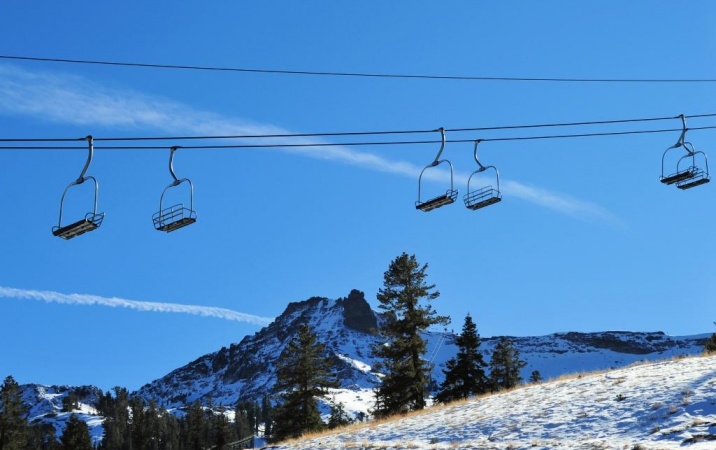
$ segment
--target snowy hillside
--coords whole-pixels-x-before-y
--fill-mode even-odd
[[[716,449],[716,357],[697,357],[646,364],[606,372],[537,384],[451,406],[427,410],[423,413],[391,422],[359,425],[349,431],[290,444],[267,447],[277,450],[350,449],[587,449]]]
[[[210,401],[214,405],[235,405],[238,399],[260,400],[263,395],[270,394],[276,380],[274,363],[289,341],[293,339],[299,324],[308,323],[318,335],[319,341],[326,344],[331,354],[333,367],[344,388],[357,390],[373,388],[377,383],[377,375],[370,370],[375,361],[371,357],[370,346],[376,341],[370,330],[376,328],[378,319],[365,300],[362,293],[354,290],[346,299],[332,300],[316,297],[300,302],[290,303],[284,312],[272,323],[252,336],[248,336],[239,343],[202,357],[141,388],[136,394],[148,399],[153,398],[158,404],[168,408],[177,407],[199,400],[206,404]]]
[[[21,395],[25,404],[29,406],[28,418],[30,422],[47,424],[54,427],[57,437],[61,435],[71,414],[75,414],[80,419],[87,423],[93,444],[97,444],[101,441],[103,432],[102,422],[104,418],[98,415],[94,406],[102,393],[98,388],[91,386],[72,387],[66,386],[47,386],[35,384],[21,385]],[[67,403],[68,398],[72,400],[69,408],[64,408],[62,403]]]

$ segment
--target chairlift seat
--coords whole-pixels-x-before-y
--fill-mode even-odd
[[[446,205],[454,203],[457,197],[458,191],[448,189],[445,194],[423,202],[417,201],[416,204],[416,209],[426,212],[433,210]]]
[[[694,173],[694,177],[677,182],[676,185],[679,189],[685,190],[704,184],[709,183],[710,179],[709,175],[705,171],[695,167],[691,167],[690,170]]]
[[[192,224],[196,222],[196,215],[195,211],[185,207],[180,203],[164,209],[158,212],[153,215],[153,221],[155,229],[159,231],[170,232]]]
[[[68,240],[85,233],[97,229],[101,224],[105,213],[93,214],[95,213],[87,213],[85,218],[63,227],[54,227],[52,232],[54,236],[63,238],[63,239]]]
[[[666,177],[661,177],[661,182],[668,185],[685,181],[694,178],[696,175],[693,167],[689,167],[689,168],[682,171],[677,172]]]
[[[465,205],[468,209],[475,210],[483,208],[499,202],[501,201],[501,195],[499,191],[490,186],[487,186],[479,190],[468,193],[463,197]]]

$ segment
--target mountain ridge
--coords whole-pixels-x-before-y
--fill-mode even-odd
[[[306,300],[289,303],[284,312],[265,328],[229,347],[203,356],[140,388],[136,394],[170,408],[186,402],[199,401],[218,405],[234,404],[240,399],[258,400],[264,395],[274,396],[275,373],[273,363],[302,323],[308,323],[317,335],[319,341],[326,344],[343,389],[359,391],[372,390],[379,381],[378,374],[372,370],[376,362],[370,348],[378,343],[375,331],[383,316],[370,308],[363,292],[353,289],[347,297],[332,300],[324,297],[312,297]],[[535,369],[546,379],[574,372],[586,372],[620,367],[642,360],[662,359],[674,356],[699,354],[708,334],[678,337],[670,336],[661,332],[605,331],[601,332],[561,332],[543,336],[519,337],[509,336],[527,364],[522,373],[525,381]],[[442,382],[445,362],[456,354],[455,334],[447,331],[427,331],[423,333],[428,349],[425,358],[435,365],[431,375],[436,383]],[[481,338],[481,350],[488,361],[500,336]]]

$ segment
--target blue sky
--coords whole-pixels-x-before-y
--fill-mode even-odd
[[[456,331],[469,311],[483,336],[548,334],[556,331],[658,330],[679,336],[713,331],[714,260],[712,184],[685,191],[660,184],[662,152],[677,141],[679,132],[577,139],[487,142],[480,145],[481,160],[500,169],[504,201],[473,213],[462,205],[466,177],[476,168],[470,144],[449,141],[517,136],[518,131],[448,134],[443,157],[453,162],[459,198],[457,203],[425,214],[414,209],[420,170],[436,156],[438,145],[178,150],[174,170],[194,183],[197,223],[168,235],[155,231],[150,220],[171,177],[167,169],[171,141],[165,150],[97,150],[88,172],[99,181],[99,210],[107,213],[101,228],[67,242],[52,236],[64,188],[79,175],[88,153],[84,150],[0,150],[0,233],[3,237],[0,263],[1,375],[13,375],[20,383],[120,385],[133,390],[204,354],[237,342],[283,311],[288,302],[316,296],[338,298],[360,288],[373,306],[389,262],[404,251],[429,264],[429,278],[443,295],[433,304],[439,313],[452,316]],[[581,78],[716,78],[716,6],[711,2],[621,1],[587,2],[422,2],[211,2],[44,2],[0,4],[0,55],[261,69],[442,75]],[[705,114],[716,112],[714,83],[559,83],[360,78],[149,69],[0,60],[0,138],[45,138],[120,137],[447,129]],[[677,119],[660,123],[524,131],[525,135],[681,127]],[[68,194],[66,215],[84,215],[89,199],[83,186]],[[693,130],[686,135],[699,151],[712,152],[716,132]],[[425,190],[445,190],[445,177],[428,178]],[[688,121],[688,126],[716,126],[716,118]],[[328,137],[300,142],[332,142]],[[437,133],[419,139],[438,140]]]

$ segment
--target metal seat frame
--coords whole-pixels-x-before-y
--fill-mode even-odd
[[[480,140],[476,140],[474,148],[474,159],[478,165],[478,169],[472,173],[468,179],[467,186],[467,192],[463,197],[465,205],[468,209],[475,210],[483,208],[492,205],[501,201],[502,197],[500,189],[500,183],[499,172],[496,167],[492,165],[484,166],[479,160],[477,151]],[[473,176],[489,169],[494,170],[496,177],[496,190],[491,184],[474,191],[470,191],[470,183]]]
[[[434,160],[422,170],[419,177],[418,190],[418,199],[415,203],[416,209],[426,212],[433,210],[446,205],[454,203],[458,195],[458,191],[453,189],[454,183],[453,167],[449,160],[441,160],[439,159],[444,149],[446,140],[445,137],[445,132],[443,128],[439,128],[438,130],[441,134],[441,146]],[[421,201],[422,177],[426,170],[437,166],[442,163],[447,163],[450,168],[450,188],[443,194],[425,201]]]
[[[92,176],[85,176],[93,158],[94,149],[92,136],[88,136],[84,138],[88,143],[89,154],[85,164],[78,178],[67,186],[64,191],[61,200],[58,225],[52,228],[52,234],[63,239],[68,240],[85,233],[97,229],[102,223],[104,217],[104,213],[97,213],[98,201],[98,181]],[[62,226],[62,219],[65,199],[67,192],[71,187],[82,184],[87,180],[91,180],[94,185],[94,204],[92,212],[87,213],[84,218],[68,225]]]
[[[689,142],[685,141],[685,136],[688,129],[686,126],[684,114],[678,116],[682,122],[682,131],[677,143],[666,149],[662,157],[662,174],[660,180],[663,184],[670,185],[674,184],[680,189],[684,190],[708,183],[710,179],[707,156],[704,152],[695,150],[694,146]],[[665,162],[667,153],[678,148],[682,148],[686,151],[686,155],[681,156],[678,160],[676,166],[676,172],[669,175],[664,176]],[[703,155],[704,163],[704,168],[698,167],[696,159],[697,154]],[[687,168],[682,169],[682,164],[685,161],[689,164]]]
[[[169,171],[174,181],[165,188],[160,197],[159,206],[159,211],[152,216],[154,226],[156,230],[168,233],[192,224],[196,222],[197,217],[196,213],[193,209],[193,183],[187,178],[180,179],[175,175],[173,165],[174,154],[179,147],[175,146],[170,148]],[[164,208],[163,203],[164,196],[169,189],[177,186],[185,182],[188,183],[190,192],[190,205],[188,209],[181,203]]]

